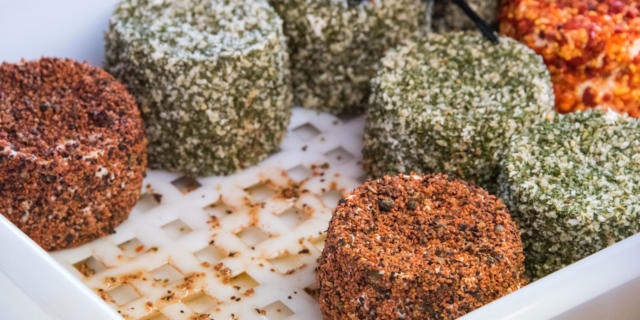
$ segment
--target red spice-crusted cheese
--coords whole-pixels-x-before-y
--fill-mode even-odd
[[[317,276],[320,287],[320,304],[324,319],[454,319],[516,289],[523,283],[523,256],[520,234],[501,201],[479,188],[462,181],[449,179],[446,175],[433,175],[423,176],[413,174],[389,177],[367,182],[340,201],[331,220],[324,249],[320,258]]]
[[[0,176],[0,212],[46,250],[53,250],[73,247],[110,233],[124,220],[139,197],[146,164],[146,144],[139,112],[133,99],[118,81],[101,69],[67,59],[44,58],[40,60],[0,65]]]
[[[522,42],[542,55],[551,72],[556,98],[556,109],[562,113],[598,107],[605,109],[610,109],[636,117],[640,116],[640,40],[640,2],[633,0],[505,0],[501,12],[501,32]]]

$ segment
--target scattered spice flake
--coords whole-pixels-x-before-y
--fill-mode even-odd
[[[188,291],[192,291],[195,287],[195,284],[198,279],[201,278],[205,277],[207,275],[204,273],[192,273],[185,276],[180,284],[179,284],[174,288]]]
[[[113,276],[109,276],[104,278],[103,281],[108,287],[111,287],[119,283],[117,278]]]
[[[252,288],[248,289],[242,294],[246,297],[252,296],[255,292],[256,291]]]
[[[524,260],[519,232],[501,201],[484,191],[465,182],[442,175],[423,176],[412,174],[389,177],[369,181],[346,196],[345,201],[336,208],[331,220],[324,249],[317,270],[317,279],[320,286],[320,304],[324,319],[363,318],[390,319],[452,319],[463,315],[518,288],[523,284]],[[379,203],[390,198],[395,204],[386,211],[380,210]],[[417,210],[406,210],[406,203],[411,199],[418,199]],[[503,226],[502,231],[496,232],[496,226]],[[463,231],[460,225],[470,226]],[[378,193],[370,193],[372,188]]]
[[[104,289],[100,288],[99,288],[95,290],[100,298],[104,301],[107,302],[109,302],[110,298],[108,294]],[[120,312],[119,310],[118,312]]]
[[[222,283],[228,283],[231,279],[231,277],[232,271],[221,262],[220,262],[213,267],[216,272],[216,277],[221,278]]]
[[[194,313],[190,318],[189,316],[189,320],[212,320],[212,318],[210,318],[210,314],[208,314]]]
[[[314,208],[311,206],[310,206],[303,204],[303,206],[302,210],[305,216],[306,215],[307,217],[311,217],[313,216],[315,212],[315,208]]]
[[[280,189],[279,193],[281,197],[285,199],[289,199],[298,198],[300,194],[300,185],[290,180],[288,186],[284,188]]]
[[[220,223],[219,218],[215,216],[211,216],[207,222],[210,225],[210,229],[214,230],[215,229],[219,228],[221,224]]]
[[[142,278],[143,272],[141,271],[135,271],[137,272],[132,272],[127,274],[121,275],[119,276],[119,280],[121,283],[126,282],[133,280],[136,280]]]
[[[175,292],[171,291],[173,290],[168,290],[166,294],[161,297],[160,299],[166,301],[170,301],[174,299],[175,297]]]

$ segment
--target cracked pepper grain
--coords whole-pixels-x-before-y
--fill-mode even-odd
[[[459,30],[472,30],[476,28],[474,23],[466,15],[463,11],[449,0],[429,0],[434,1],[433,6],[433,13],[431,27],[434,32],[443,32]],[[484,20],[489,24],[494,24],[497,20],[499,0],[467,0],[467,2],[472,9]]]
[[[543,56],[550,71],[556,94],[556,110],[564,113],[592,108],[610,109],[636,117],[640,117],[640,6],[638,0],[506,0],[502,6],[500,32],[522,42]]]
[[[376,77],[372,82],[372,93],[366,121],[363,151],[365,169],[374,177],[390,174],[414,171],[423,173],[442,172],[454,175],[478,184],[492,191],[496,189],[497,170],[509,138],[514,132],[543,119],[544,114],[553,110],[553,93],[548,72],[540,57],[525,46],[509,38],[501,37],[499,45],[494,45],[475,32],[455,32],[442,35],[430,34],[428,38],[413,41],[388,52]]]
[[[283,18],[291,56],[295,104],[336,114],[345,111],[356,111],[361,109],[369,93],[369,82],[375,73],[377,63],[387,49],[412,36],[419,26],[425,16],[425,7],[421,0],[388,0],[354,1],[334,0],[320,1],[298,0],[270,0],[271,4]]]
[[[500,194],[510,208],[514,219],[520,227],[525,251],[527,268],[533,279],[542,277],[640,231],[640,136],[640,121],[612,112],[587,111],[555,116],[512,137],[507,155],[502,163]]]
[[[524,260],[519,232],[501,201],[483,190],[460,180],[451,179],[444,175],[423,176],[413,174],[389,177],[367,182],[350,193],[340,201],[332,217],[317,273],[320,290],[319,300],[324,319],[455,319],[518,288],[523,284]]]
[[[149,143],[150,166],[193,175],[229,174],[257,163],[278,150],[291,115],[292,97],[290,84],[288,55],[281,20],[266,1],[232,0],[185,0],[171,1],[125,0],[118,5],[111,19],[109,30],[105,35],[106,45],[106,69],[126,84],[140,105]]]
[[[145,140],[140,115],[134,100],[120,83],[101,69],[66,59],[44,58],[37,61],[22,62],[15,64],[5,63],[0,66],[0,184],[0,212],[47,251],[79,246],[98,237],[113,233],[116,226],[126,219],[131,209],[139,198],[146,162]]]

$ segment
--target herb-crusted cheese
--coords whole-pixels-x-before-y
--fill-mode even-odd
[[[373,176],[414,171],[423,173],[444,172],[469,180],[494,191],[499,161],[502,159],[509,137],[516,131],[543,119],[544,114],[552,110],[554,98],[548,72],[540,57],[524,46],[509,38],[501,37],[499,45],[494,45],[476,33],[455,32],[442,35],[432,33],[426,38],[409,42],[404,46],[389,51],[382,61],[382,66],[372,84],[372,94],[367,115],[363,152],[366,170]]]
[[[425,16],[424,5],[421,0],[378,0],[374,1],[316,0],[269,0],[283,19],[291,56],[295,104],[332,113],[357,110],[367,99],[369,88],[369,82],[375,73],[377,63],[387,49],[412,36]]]
[[[640,231],[640,129],[639,121],[613,112],[595,111],[587,111],[555,116],[514,136],[511,141],[508,153],[503,162],[500,177],[502,197],[511,209],[512,214],[521,229],[526,257],[527,270],[535,278],[542,277]]]
[[[109,30],[105,35],[106,45],[105,68],[127,85],[129,90],[137,99],[145,123],[151,166],[194,175],[228,174],[256,163],[277,150],[290,118],[292,96],[290,84],[288,55],[281,20],[265,0],[125,0],[118,5],[111,19]]]

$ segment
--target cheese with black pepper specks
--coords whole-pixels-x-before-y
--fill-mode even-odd
[[[106,45],[105,68],[123,82],[138,101],[145,124],[145,131],[149,141],[149,162],[152,167],[172,170],[191,175],[229,174],[259,162],[277,150],[286,130],[291,115],[292,99],[289,72],[289,62],[281,20],[266,1],[234,0],[230,1],[214,0],[125,0],[118,5],[110,22],[109,31],[105,34]]]

